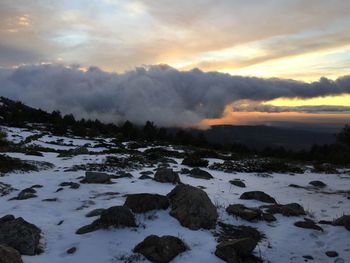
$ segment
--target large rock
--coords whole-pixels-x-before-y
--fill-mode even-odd
[[[165,263],[169,262],[181,253],[187,250],[186,245],[182,241],[182,240],[176,237],[170,236],[165,236],[159,237],[155,235],[152,235],[147,237],[132,250],[136,253],[139,253],[146,257],[146,258],[152,262],[161,263]]]
[[[214,178],[213,177],[210,173],[199,168],[193,168],[188,175],[189,176],[196,178],[209,180],[210,179]]]
[[[99,172],[91,172],[87,171],[85,174],[85,178],[80,182],[84,183],[88,183],[103,184],[107,184],[111,183],[111,179],[109,175],[105,173]]]
[[[37,254],[41,252],[39,245],[40,237],[41,230],[36,226],[27,222],[22,217],[15,219],[10,219],[11,216],[7,216],[9,220],[0,220],[3,221],[0,225],[0,244],[4,244],[14,248],[24,255],[33,255]]]
[[[233,263],[246,262],[241,260],[242,259],[248,258],[252,256],[252,252],[256,246],[257,245],[257,241],[251,238],[243,238],[241,239],[235,239],[227,241],[224,241],[218,244],[216,248],[215,255],[227,262]]]
[[[11,247],[0,245],[0,263],[23,263],[21,256],[17,250]]]
[[[96,220],[90,224],[82,227],[77,230],[75,234],[83,234],[98,230],[98,229],[112,227],[135,227],[137,226],[134,215],[133,214],[128,207],[124,206],[114,206],[109,208],[102,211],[99,219]]]
[[[177,173],[172,170],[173,169],[164,168],[159,168],[154,176],[154,180],[163,183],[174,183],[172,184],[180,183],[180,179]]]
[[[144,213],[153,210],[167,209],[169,206],[169,202],[167,197],[162,195],[156,194],[145,193],[142,193],[138,194],[132,194],[128,195],[124,205],[125,206],[129,207],[134,213]]]
[[[191,229],[196,230],[201,228],[208,229],[215,227],[216,219],[217,221],[218,216],[216,208],[211,201],[206,193],[202,190],[192,186],[188,185],[178,185],[167,195],[170,201],[171,208],[170,215],[178,219],[181,224],[182,225]]]
[[[187,165],[193,167],[207,167],[209,162],[208,161],[197,156],[191,156],[184,158],[182,162],[183,165]]]
[[[350,215],[344,215],[339,218],[335,220],[334,220],[332,224],[336,226],[344,226],[349,232],[350,230]]]
[[[257,200],[262,202],[271,203],[276,203],[276,201],[274,198],[267,194],[261,191],[249,191],[251,192],[246,192],[241,195],[240,198],[240,199],[247,200]]]

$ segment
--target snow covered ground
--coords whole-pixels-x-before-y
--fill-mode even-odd
[[[126,194],[137,193],[156,193],[165,195],[173,189],[175,185],[148,180],[139,180],[140,172],[147,170],[153,171],[155,167],[132,171],[133,178],[111,179],[115,184],[81,184],[80,189],[71,189],[65,186],[63,191],[56,192],[60,183],[69,181],[79,182],[78,178],[85,175],[85,171],[64,171],[75,165],[90,163],[102,163],[108,155],[99,153],[74,156],[70,158],[60,157],[54,152],[44,152],[42,157],[9,152],[5,155],[25,160],[46,161],[55,165],[53,169],[36,172],[18,173],[10,173],[0,178],[1,182],[10,184],[18,190],[0,198],[1,215],[12,214],[36,225],[41,228],[44,253],[36,256],[22,256],[24,263],[93,263],[124,262],[121,258],[133,255],[132,249],[148,235],[170,235],[181,237],[191,249],[175,258],[172,262],[224,262],[213,254],[217,243],[211,230],[201,230],[193,231],[181,226],[179,222],[169,214],[169,210],[162,210],[136,215],[139,228],[129,228],[100,230],[83,235],[74,234],[82,226],[90,223],[95,219],[84,217],[87,213],[97,208],[105,208],[124,204]],[[282,204],[296,202],[302,205],[308,213],[308,217],[312,216],[315,221],[324,220],[332,220],[350,212],[350,200],[343,194],[328,194],[340,190],[350,191],[350,174],[319,174],[309,173],[292,175],[286,174],[273,174],[269,177],[262,177],[255,174],[242,173],[232,174],[203,168],[215,178],[210,180],[198,179],[184,175],[180,175],[181,182],[195,186],[202,186],[212,201],[218,208],[220,221],[236,225],[248,225],[256,227],[267,236],[255,250],[255,254],[262,257],[265,262],[279,263],[284,262],[304,262],[303,255],[312,255],[314,260],[309,262],[350,262],[350,232],[339,226],[322,225],[323,232],[314,230],[298,228],[293,225],[296,221],[302,220],[302,217],[288,217],[276,215],[277,221],[270,223],[262,221],[252,223],[232,216],[226,213],[225,208],[230,204],[240,203],[250,207],[264,205],[258,201],[238,199],[243,192],[257,190],[263,191],[269,194]],[[89,144],[90,151],[98,142],[93,140],[50,136],[46,135],[29,143],[54,149],[65,150]],[[5,128],[9,139],[17,143],[38,132],[11,128]],[[8,200],[17,195],[19,191],[36,184],[44,185],[36,190],[38,197],[25,200]],[[321,180],[328,186],[321,190],[310,190],[288,187],[289,183],[305,186],[312,180]],[[241,188],[231,185],[229,181],[237,178],[245,182],[247,188]],[[179,164],[170,164],[175,171],[188,167],[181,165],[182,159],[173,159]],[[324,252],[335,249],[340,255],[336,258],[329,258]],[[78,249],[74,254],[67,254],[66,250],[74,246]],[[48,198],[58,198],[56,202],[41,201]],[[103,194],[109,192],[119,193],[114,195]],[[210,159],[210,163],[223,161]],[[55,144],[58,140],[62,145]]]

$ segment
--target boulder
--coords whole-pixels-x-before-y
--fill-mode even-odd
[[[193,168],[188,175],[188,176],[201,179],[205,179],[208,180],[213,178],[213,177],[210,173],[199,168]]]
[[[146,257],[149,261],[157,263],[165,263],[169,262],[181,253],[187,250],[186,246],[182,240],[176,237],[172,236],[164,236],[160,237],[155,235],[151,235],[147,237],[133,249],[133,252],[141,254]]]
[[[0,245],[0,263],[23,263],[21,256],[17,250],[11,247]]]
[[[276,201],[274,198],[267,194],[261,191],[249,191],[251,192],[246,192],[241,195],[240,198],[240,199],[247,200],[257,200],[262,202],[271,203],[276,203]]]
[[[239,179],[236,179],[228,181],[231,182],[229,183],[238,187],[245,188],[246,186],[244,182]]]
[[[165,168],[162,168],[158,169],[154,176],[154,180],[158,182],[165,183],[174,183],[172,184],[180,183],[180,179],[177,173],[172,170],[172,169]]]
[[[218,244],[216,248],[215,255],[220,258],[227,262],[233,263],[246,262],[241,260],[242,259],[248,258],[252,256],[252,252],[255,248],[257,244],[257,241],[251,238],[244,238],[240,239],[235,239],[227,241],[224,241]]]
[[[182,162],[183,165],[187,165],[193,167],[207,167],[209,163],[208,161],[197,156],[191,156],[184,158]]]
[[[321,181],[316,180],[314,181],[309,182],[310,185],[320,188],[322,188],[326,187],[326,184]]]
[[[85,178],[80,182],[84,183],[88,183],[103,184],[107,184],[111,183],[111,179],[109,175],[105,173],[99,172],[91,172],[87,171],[85,174]]]
[[[110,227],[108,226],[119,227],[136,227],[135,217],[128,207],[122,206],[114,206],[109,208],[102,211],[99,221],[99,224],[104,227]]]
[[[156,194],[145,193],[142,193],[138,194],[133,194],[127,195],[126,202],[125,200],[124,206],[128,207],[129,208],[135,213],[144,213],[153,210],[167,209],[169,206],[169,202],[167,197],[162,195]]]
[[[18,195],[16,199],[19,200],[25,200],[31,198],[37,197],[36,192],[36,190],[32,188],[25,188],[27,189],[23,189]]]
[[[25,221],[22,217],[15,219],[12,217],[12,220],[7,220],[3,221],[0,225],[0,244],[4,244],[14,248],[24,255],[33,255],[37,254],[42,251],[39,246],[40,237],[41,231],[38,227]],[[7,216],[9,218],[12,216]]]
[[[216,208],[211,201],[206,193],[202,190],[198,188],[188,185],[178,185],[167,195],[170,201],[171,208],[170,215],[174,217],[184,226],[190,228],[188,229],[196,230],[201,228],[208,229],[214,228],[218,217],[218,214]]]
[[[349,232],[350,230],[350,215],[344,215],[339,218],[335,220],[334,220],[332,224],[335,226],[344,226]]]
[[[91,217],[100,216],[101,214],[105,209],[99,208],[100,209],[95,209],[91,211],[84,216],[88,217]]]

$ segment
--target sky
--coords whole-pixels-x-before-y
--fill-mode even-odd
[[[218,79],[222,80],[226,76],[256,78],[263,81],[269,79],[294,80],[303,84],[305,89],[313,87],[312,83],[325,83],[321,80],[335,81],[350,74],[350,1],[344,0],[199,0],[188,1],[152,0],[44,0],[0,0],[0,95],[6,95],[51,110],[47,103],[33,102],[33,95],[41,91],[46,82],[19,79],[22,71],[40,71],[40,76],[47,81],[51,78],[43,74],[56,74],[67,82],[66,75],[81,73],[79,78],[92,79],[88,71],[94,68],[105,77],[116,78],[113,88],[95,80],[94,85],[100,85],[100,93],[124,94],[120,85],[123,76],[137,75],[140,68],[153,71],[148,77],[154,73],[155,67],[169,77],[170,68],[176,70],[181,77],[191,76],[194,68],[212,80],[212,72],[222,74]],[[342,92],[315,92],[313,96],[304,97],[297,92],[294,97],[287,93],[276,96],[231,96],[242,88],[235,79],[229,79],[235,89],[226,89],[211,96],[226,95],[230,100],[202,100],[208,103],[220,103],[214,107],[210,105],[201,105],[213,111],[200,114],[192,109],[199,105],[188,105],[188,101],[178,94],[187,114],[183,122],[177,120],[175,111],[155,120],[162,124],[171,125],[172,121],[166,118],[175,118],[173,124],[178,125],[212,124],[217,123],[250,124],[260,122],[268,124],[279,121],[342,123],[349,122],[350,90],[342,86]],[[140,122],[153,114],[147,114],[144,118],[134,116],[143,114],[144,109],[129,115],[117,108],[100,110],[101,105],[94,101],[87,107],[87,102],[77,98],[83,105],[69,108],[66,103],[55,101],[53,105],[64,111],[75,111],[78,116],[109,116],[107,120],[129,118]],[[135,96],[152,97],[140,88],[133,91]],[[62,76],[56,72],[61,66],[73,71]],[[88,88],[82,88],[75,96],[88,97]],[[206,91],[194,92],[194,96],[214,93]],[[256,92],[266,94],[265,88],[256,87]],[[179,89],[163,88],[168,91],[178,93]],[[213,89],[204,82],[202,88]],[[185,86],[189,89],[193,88],[188,82]],[[61,86],[62,92],[71,92]],[[162,97],[157,92],[153,97]],[[197,102],[203,98],[192,98]],[[148,107],[149,103],[144,102],[143,106]],[[177,105],[178,101],[168,103]],[[49,86],[44,88],[50,93]],[[77,86],[70,83],[65,86]],[[76,81],[75,77],[69,81]]]

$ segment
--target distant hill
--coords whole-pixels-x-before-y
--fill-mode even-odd
[[[222,125],[216,125],[204,132],[204,134],[208,141],[215,143],[238,143],[246,145],[252,148],[261,149],[268,147],[284,147],[287,149],[297,150],[310,148],[314,144],[330,144],[335,142],[335,135],[331,133],[321,132],[302,130],[298,130],[290,128],[289,129],[276,127],[264,126],[244,126]]]

